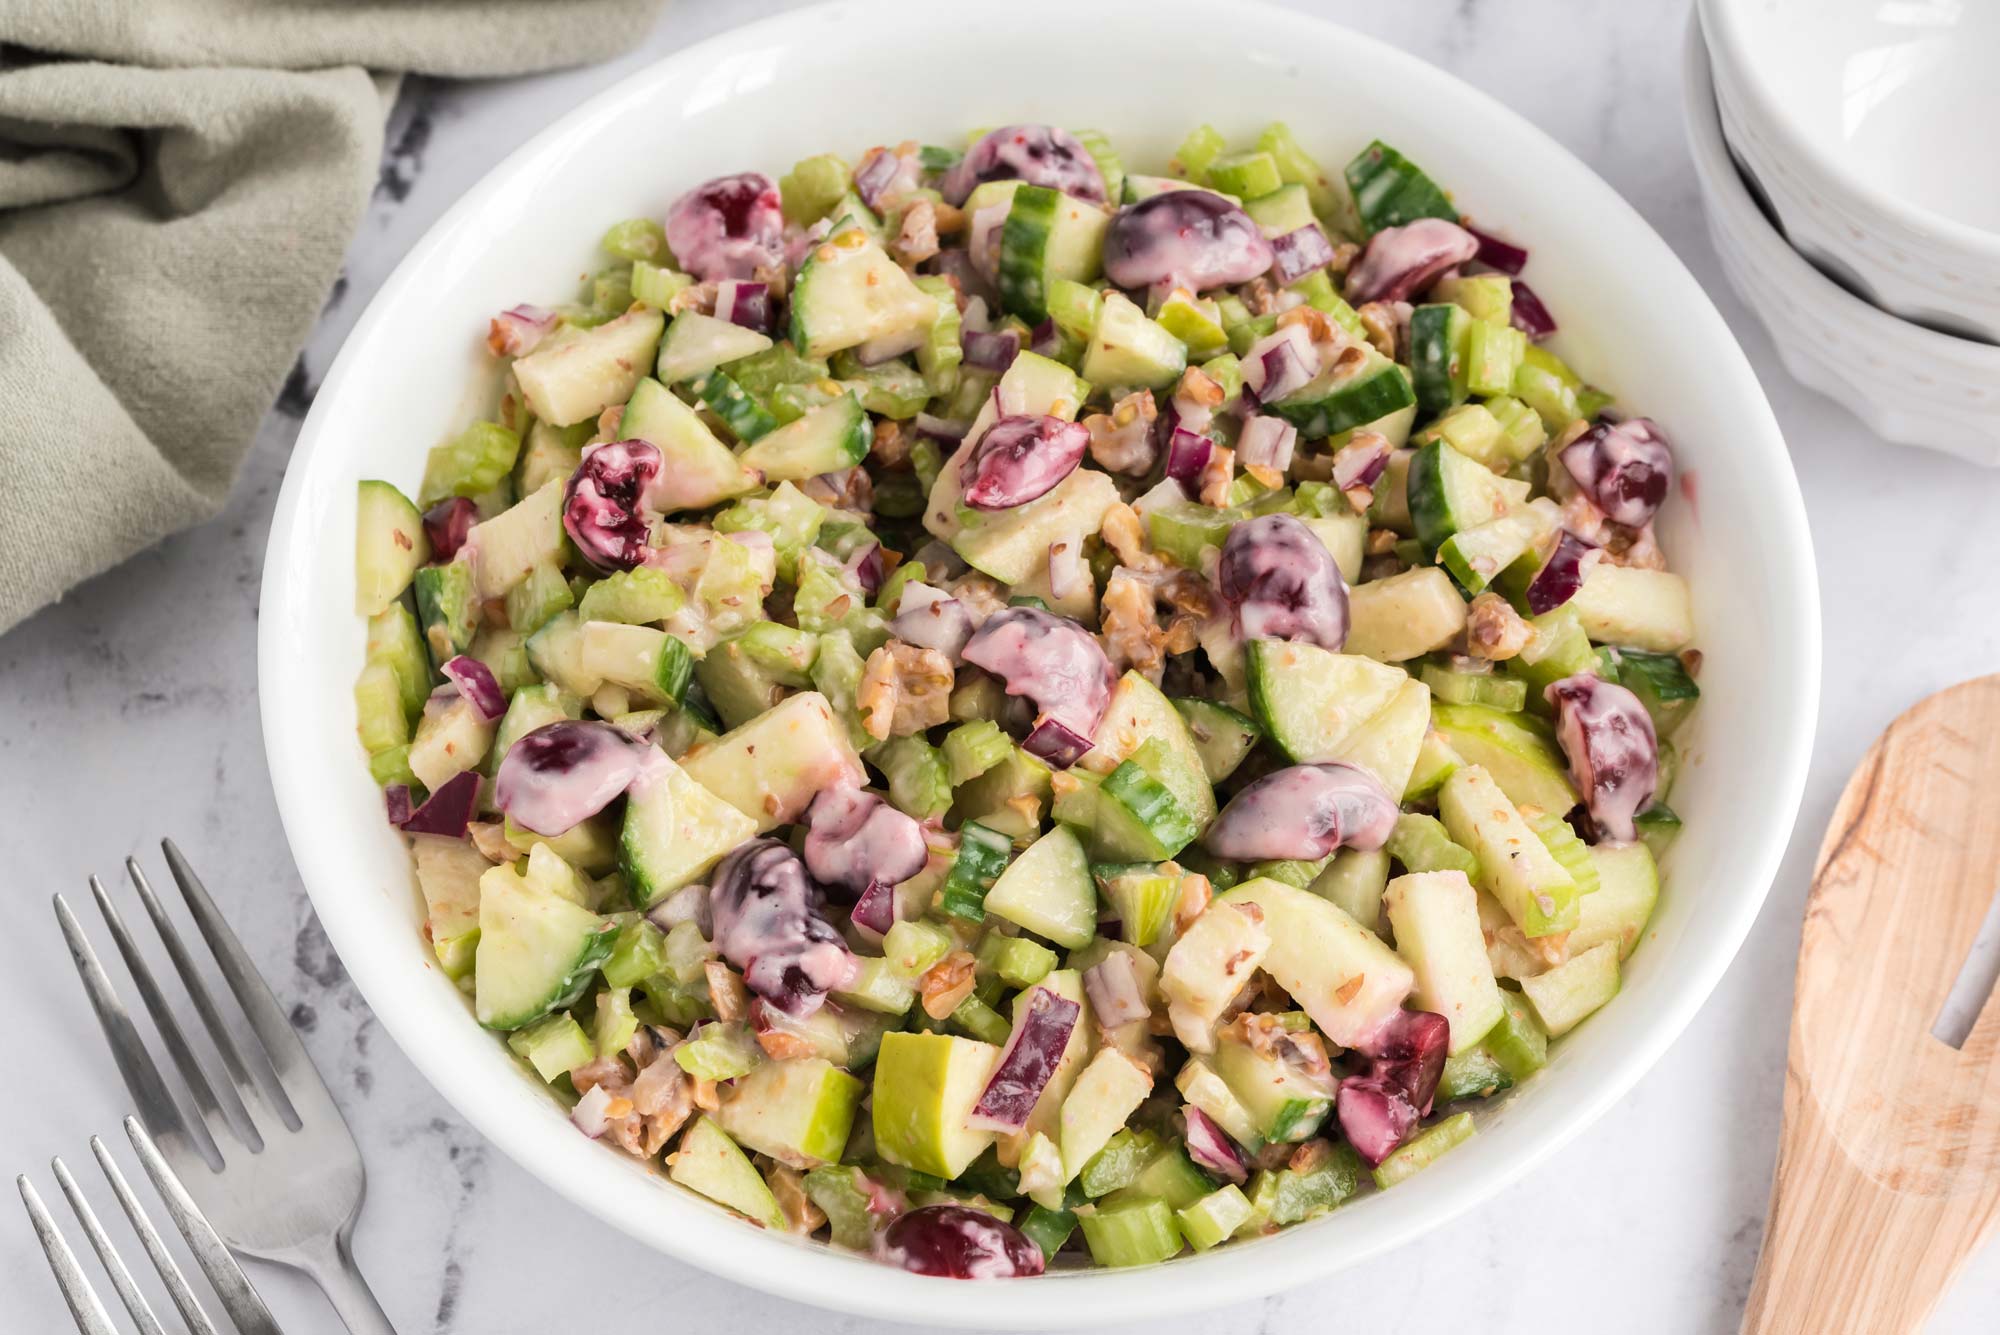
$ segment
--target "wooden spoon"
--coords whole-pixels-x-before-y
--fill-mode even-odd
[[[1821,849],[1805,917],[1790,1041],[1782,1136],[1764,1245],[1742,1330],[1757,1335],[1881,1335],[1919,1330],[1960,1267],[2000,1221],[2000,996],[1987,999],[1962,1047],[1955,1050],[1930,1032],[2000,886],[2000,676],[1988,676],[1931,696],[1897,719],[1877,741],[1846,787]]]

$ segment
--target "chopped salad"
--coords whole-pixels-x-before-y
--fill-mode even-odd
[[[1660,891],[1656,859],[1675,834],[1673,736],[1699,697],[1690,597],[1654,537],[1674,458],[1656,423],[1621,413],[1547,346],[1555,321],[1521,276],[1527,251],[1472,222],[1419,166],[1377,141],[1330,177],[1281,124],[1237,152],[1202,126],[1158,176],[1129,170],[1105,135],[1026,123],[975,134],[964,151],[908,143],[714,179],[604,236],[609,261],[574,305],[508,309],[485,332],[507,375],[494,415],[430,450],[415,501],[382,480],[359,484],[357,584],[368,649],[354,697],[370,770],[411,850],[436,960],[581,1130],[766,1228],[818,1236],[919,1273],[975,1279],[1156,1262],[1292,1225],[1403,1181],[1475,1133],[1468,1107],[1534,1074],[1554,1041],[1612,999]]]

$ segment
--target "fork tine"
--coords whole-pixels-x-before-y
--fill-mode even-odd
[[[211,995],[187,951],[178,929],[174,926],[136,861],[128,856],[125,863],[128,874],[233,1083],[229,1098],[239,1131],[247,1130],[246,1143],[255,1151],[262,1151],[262,1131],[251,1111],[257,1091],[234,1040],[222,1022]],[[152,984],[152,979],[134,953],[126,957],[143,994]],[[179,1063],[187,1047],[169,1013],[168,1025],[173,1028],[168,1043]],[[147,1004],[157,1012],[167,1010],[154,987]],[[93,878],[93,888],[97,888],[101,907],[106,906],[106,896]],[[194,1061],[190,1052],[182,1069],[185,1078]],[[122,935],[122,925],[114,928],[114,935]],[[113,912],[106,907],[108,921]]]
[[[217,908],[198,876],[172,839],[163,839],[161,844],[173,876],[203,936],[264,1049],[282,1091],[303,1125],[302,1105],[310,1104],[317,1117],[340,1116],[324,1083],[264,979]]]
[[[282,1335],[274,1318],[225,1244],[195,1204],[136,1118],[129,1116],[123,1120],[127,1135],[175,1224],[241,1335]],[[109,1169],[112,1161],[100,1141],[92,1137],[92,1150]]]
[[[61,893],[52,897],[57,918],[95,1013],[104,1032],[125,1083],[149,1129],[168,1152],[190,1152],[213,1164],[221,1160],[204,1127],[192,1130],[168,1090],[127,1011],[119,1001],[90,943]]]
[[[125,1177],[98,1137],[92,1136],[89,1145],[121,1206],[192,1335],[218,1335],[178,1265],[166,1247]]]
[[[140,1335],[166,1335],[147,1300],[137,1287],[128,1269],[103,1230],[94,1211],[61,1158],[56,1156],[50,1166],[63,1193],[124,1306],[139,1328]]]
[[[94,875],[88,879],[96,903],[140,995],[142,1005],[157,1029],[218,1150],[222,1147],[221,1131],[231,1130],[254,1151],[262,1149],[261,1137],[246,1108],[232,1096],[233,1109],[225,1110],[188,1043],[173,1012],[119,912],[100,880]]]
[[[27,1177],[21,1174],[15,1181],[37,1236],[80,1335],[118,1335],[109,1316],[84,1274],[76,1257],[62,1236],[46,1206]]]

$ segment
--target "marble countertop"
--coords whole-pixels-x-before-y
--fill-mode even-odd
[[[86,876],[115,877],[128,853],[163,875],[156,839],[171,833],[196,861],[296,1022],[363,1144],[372,1188],[356,1251],[399,1329],[486,1335],[567,1327],[588,1285],[598,1311],[672,1313],[675,1329],[860,1331],[870,1324],[766,1298],[650,1252],[590,1219],[484,1145],[384,1036],[316,925],[277,822],[257,725],[254,641],[263,542],[284,463],[318,380],[371,294],[417,238],[461,192],[545,122],[641,63],[784,4],[681,0],[613,66],[488,85],[411,81],[393,118],[377,195],[323,318],[268,419],[225,514],[80,589],[0,641],[0,809],[11,811],[0,986],[17,1084],[0,1102],[1,1168],[33,1171],[49,1196],[48,1156],[87,1160],[87,1133],[113,1134],[128,1103],[59,941],[47,896],[87,899]],[[1812,522],[1826,613],[1826,672],[1817,753],[1792,851],[1754,932],[1708,1005],[1659,1065],[1606,1117],[1527,1179],[1430,1237],[1324,1286],[1152,1328],[1155,1335],[1323,1330],[1331,1309],[1348,1329],[1598,1331],[1733,1332],[1751,1280],[1775,1152],[1798,924],[1813,852],[1844,778],[1881,727],[1925,693],[2000,667],[1991,571],[2000,560],[2000,474],[1888,445],[1781,371],[1763,330],[1726,287],[1705,234],[1679,113],[1684,6],[1423,0],[1399,6],[1295,2],[1410,49],[1506,100],[1575,151],[1635,204],[1711,291],[1761,375],[1795,454]],[[69,1327],[22,1214],[0,1206],[0,1310],[10,1331],[55,1332]],[[2000,1247],[1989,1247],[1944,1302],[1932,1330],[1986,1333],[2000,1300]],[[290,1332],[338,1332],[332,1313],[294,1276],[258,1267],[255,1277]]]

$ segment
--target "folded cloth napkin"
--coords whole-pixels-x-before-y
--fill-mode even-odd
[[[0,478],[0,630],[166,535],[213,517],[331,287],[376,181],[387,108],[403,71],[440,76],[499,76],[603,59],[631,46],[663,0],[5,0],[0,5]]]

